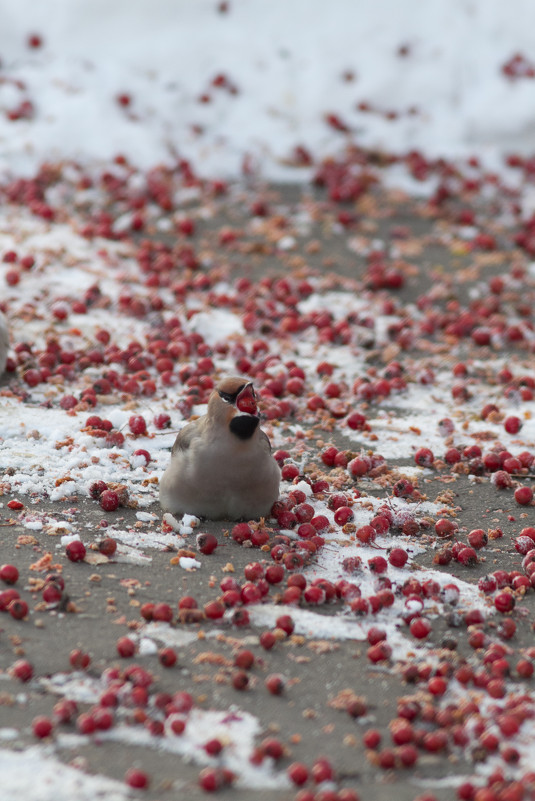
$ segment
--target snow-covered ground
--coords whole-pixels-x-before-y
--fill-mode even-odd
[[[324,0],[194,0],[47,0],[0,0],[0,168],[28,174],[44,159],[87,158],[108,159],[120,152],[143,168],[181,156],[192,160],[198,170],[209,176],[237,174],[252,167],[270,177],[296,178],[301,171],[282,168],[300,146],[318,157],[338,151],[348,140],[398,153],[418,149],[430,156],[478,156],[494,167],[509,152],[530,153],[535,139],[534,10],[531,0],[404,0],[336,0],[327,4]],[[9,119],[26,102],[18,119]]]

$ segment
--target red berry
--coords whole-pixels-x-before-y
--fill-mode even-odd
[[[440,676],[435,676],[428,680],[428,689],[431,694],[435,696],[442,696],[446,692],[448,684],[445,678]]]
[[[186,727],[186,722],[181,716],[174,714],[168,715],[168,723],[171,730],[175,735],[181,735],[184,731]]]
[[[4,277],[6,282],[9,286],[16,286],[20,281],[20,275],[19,271],[15,269],[10,269],[12,270],[7,270]]]
[[[98,480],[90,484],[89,491],[90,494],[93,499],[98,500],[104,491],[108,489],[107,485],[104,481]]]
[[[254,655],[251,650],[246,649],[242,649],[236,653],[234,660],[234,665],[241,669],[250,669],[254,665],[255,661]]]
[[[142,415],[132,415],[129,419],[128,423],[130,430],[133,434],[137,436],[144,435],[147,433],[146,421]]]
[[[384,557],[380,556],[377,556],[369,558],[368,563],[369,569],[373,572],[379,574],[385,573],[388,568],[388,562]]]
[[[285,464],[282,468],[281,473],[282,479],[286,481],[293,481],[299,474],[299,470],[296,465],[290,464]]]
[[[367,659],[374,664],[383,661],[387,661],[390,659],[392,652],[392,648],[388,644],[383,641],[381,641],[367,649]]]
[[[431,623],[425,618],[421,617],[416,617],[418,618],[414,618],[410,624],[410,631],[413,636],[417,639],[425,639],[430,633],[432,629]]]
[[[19,572],[15,565],[9,564],[4,564],[0,566],[0,579],[7,584],[11,585],[16,583],[19,577]]]
[[[153,612],[155,604],[151,602],[147,602],[141,606],[140,611],[141,616],[147,621],[151,621],[153,618]]]
[[[101,508],[105,511],[114,511],[118,508],[119,504],[119,496],[115,491],[111,490],[104,490],[100,496],[99,501]]]
[[[388,558],[388,562],[395,567],[401,568],[405,565],[408,560],[408,555],[406,551],[402,548],[393,548],[390,552]]]
[[[65,551],[67,556],[70,560],[74,562],[83,561],[86,555],[86,549],[83,543],[79,540],[74,540],[67,544]]]
[[[53,727],[53,723],[48,717],[44,716],[38,716],[33,719],[32,724],[32,728],[34,735],[40,739],[48,737],[52,733]]]
[[[310,771],[312,780],[317,784],[320,784],[327,781],[332,781],[334,777],[334,772],[331,764],[326,758],[320,758],[314,762]]]
[[[516,488],[514,495],[515,501],[520,505],[528,505],[532,503],[533,497],[533,492],[531,488],[526,486]]]
[[[504,427],[506,431],[510,434],[517,434],[521,429],[523,424],[521,419],[515,416],[510,416],[505,419],[504,423]]]
[[[172,667],[176,664],[177,660],[177,655],[174,649],[170,647],[164,647],[159,651],[158,656],[160,663],[164,667],[168,668]]]
[[[376,749],[381,742],[382,736],[379,730],[375,729],[368,729],[363,736],[363,743],[366,748],[372,749]]]
[[[91,712],[97,730],[104,731],[110,730],[114,723],[114,717],[108,708],[100,706],[95,709]]]
[[[197,548],[202,554],[207,555],[211,554],[215,551],[218,546],[218,540],[213,534],[209,533],[199,533],[196,538],[196,542]]]
[[[125,775],[125,783],[129,786],[136,789],[147,789],[150,783],[150,779],[147,773],[135,768],[129,768]]]
[[[156,414],[153,421],[155,427],[161,430],[162,429],[169,428],[171,425],[171,419],[169,415],[164,413]]]
[[[206,603],[204,607],[204,612],[206,617],[213,620],[222,618],[224,614],[225,610],[225,606],[221,602],[217,601],[212,601]]]
[[[267,566],[265,573],[265,578],[268,583],[273,585],[280,583],[283,579],[285,574],[284,569],[282,565],[275,564]]]
[[[488,537],[486,533],[483,529],[475,529],[469,532],[467,539],[471,547],[477,550],[487,545],[488,541]]]
[[[399,497],[409,497],[414,492],[414,488],[413,484],[406,479],[399,479],[393,486],[393,492],[394,496]]]
[[[23,682],[27,682],[32,678],[33,674],[33,666],[28,661],[23,659],[19,659],[12,665],[9,672],[16,678]]]
[[[506,591],[502,591],[497,593],[494,599],[494,604],[496,609],[500,612],[505,614],[512,611],[515,605],[515,599],[512,593]]]
[[[265,685],[269,692],[273,695],[280,695],[283,693],[286,683],[284,677],[280,674],[270,674],[265,680]]]
[[[460,451],[456,448],[451,448],[446,451],[444,458],[448,464],[455,464],[461,461],[461,455]]]
[[[222,770],[218,768],[207,767],[202,769],[198,778],[199,786],[206,792],[216,792],[225,784],[224,777]]]
[[[213,738],[204,744],[204,751],[211,756],[216,756],[221,753],[223,749],[223,745],[221,741],[217,738]]]
[[[365,525],[357,530],[355,535],[360,542],[364,544],[368,544],[376,539],[377,533],[374,528],[368,525]]]
[[[96,723],[91,713],[83,713],[79,715],[76,721],[76,728],[80,734],[89,735],[93,733],[96,729]]]
[[[342,526],[354,519],[354,514],[351,508],[347,506],[342,506],[337,508],[334,515],[334,520],[338,525]]]
[[[288,636],[292,634],[295,626],[293,618],[289,615],[283,615],[278,617],[276,621],[276,627],[283,630]]]
[[[77,714],[78,710],[76,703],[69,699],[64,698],[57,702],[53,707],[54,719],[59,723],[70,723],[73,717]]]
[[[434,462],[434,456],[432,451],[428,448],[422,447],[417,450],[414,457],[416,464],[423,467],[431,467]]]
[[[82,669],[86,669],[89,665],[91,661],[90,655],[80,649],[74,649],[70,652],[69,659],[70,663],[72,667],[78,670]]]
[[[521,678],[531,678],[534,672],[533,664],[530,660],[523,658],[518,661],[516,665],[516,669],[518,674]]]
[[[148,465],[151,460],[151,456],[149,452],[145,449],[138,449],[134,451],[134,457],[138,457],[143,460],[145,466]],[[140,462],[136,462],[137,465]]]
[[[249,683],[249,677],[245,671],[246,670],[237,670],[232,673],[231,679],[233,687],[237,690],[241,691],[246,689]]]
[[[111,537],[106,537],[98,542],[98,548],[100,552],[104,555],[108,557],[112,557],[116,552],[117,548],[117,544],[116,540]]]
[[[444,518],[440,518],[435,524],[435,531],[438,537],[444,538],[448,538],[453,536],[458,527],[458,526],[455,522],[448,520]]]
[[[127,107],[131,105],[132,100],[131,96],[127,93],[121,93],[116,96],[117,103],[121,106],[123,107]]]
[[[62,587],[57,583],[49,580],[43,589],[42,594],[43,601],[48,604],[56,604],[60,602],[63,596],[63,592]]]
[[[128,658],[133,656],[136,650],[136,646],[133,640],[128,637],[124,636],[117,640],[116,646],[119,656],[124,658]]]
[[[29,35],[27,39],[27,43],[29,48],[35,49],[39,48],[43,45],[43,41],[41,35],[33,33]]]
[[[461,547],[456,557],[457,561],[465,566],[470,567],[477,564],[478,560],[477,553],[473,548],[469,547]]]
[[[170,605],[163,602],[161,602],[154,605],[152,609],[152,618],[154,621],[165,622],[171,622],[173,618],[173,611]]]
[[[274,646],[276,642],[276,638],[272,631],[264,631],[260,636],[259,641],[261,646],[266,650],[271,650]]]
[[[233,528],[231,532],[231,536],[236,542],[241,543],[251,539],[252,529],[248,523],[237,523]]]
[[[492,474],[491,480],[498,489],[505,489],[511,487],[513,483],[509,473],[504,470],[498,470]]]
[[[288,766],[287,771],[287,775],[291,782],[297,786],[301,786],[305,784],[308,779],[308,770],[306,766],[302,763],[297,762],[293,762]]]
[[[371,466],[371,461],[368,457],[364,456],[358,456],[351,460],[347,466],[350,473],[353,478],[361,477],[365,475],[370,470]]]
[[[347,418],[346,422],[349,428],[356,430],[364,430],[367,426],[367,418],[362,414],[358,412],[352,412]]]

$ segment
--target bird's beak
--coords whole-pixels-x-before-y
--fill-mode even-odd
[[[253,387],[251,383],[248,383],[238,395],[236,401],[236,408],[241,412],[253,415],[257,415],[257,406],[256,399]]]

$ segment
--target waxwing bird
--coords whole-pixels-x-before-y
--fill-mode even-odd
[[[280,469],[272,455],[269,439],[260,427],[255,394],[252,383],[241,377],[227,377],[217,385],[209,398],[207,414],[195,421],[188,424],[179,432],[173,447],[170,462],[160,482],[160,502],[163,510],[176,515],[186,513],[211,519],[247,520],[267,516],[279,495]]]
[[[9,339],[7,322],[1,311],[0,314],[0,377],[4,372],[7,360],[7,355],[9,347]]]

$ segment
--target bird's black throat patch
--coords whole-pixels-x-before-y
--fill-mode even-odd
[[[252,415],[238,415],[233,417],[229,426],[231,432],[239,438],[243,440],[249,439],[254,434],[259,422],[259,418]]]

